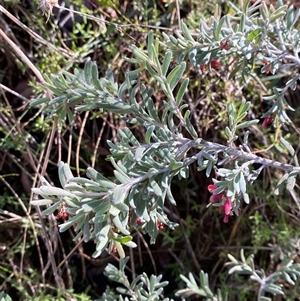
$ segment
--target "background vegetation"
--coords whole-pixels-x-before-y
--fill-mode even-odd
[[[122,82],[130,64],[124,57],[132,57],[130,45],[145,48],[148,31],[152,29],[156,37],[161,37],[163,32],[173,34],[181,28],[181,19],[190,28],[198,29],[201,17],[210,23],[232,10],[226,1],[112,1],[64,1],[61,5],[82,12],[78,14],[55,8],[47,23],[38,6],[38,1],[0,1],[1,8],[0,25],[0,172],[0,253],[0,290],[9,294],[14,300],[93,300],[100,297],[108,285],[115,285],[102,273],[109,262],[118,266],[118,257],[108,252],[98,258],[92,258],[95,248],[93,242],[73,244],[74,229],[59,234],[57,224],[63,221],[52,215],[44,219],[30,204],[32,197],[31,188],[37,186],[38,174],[43,174],[48,181],[59,187],[57,164],[61,160],[70,164],[75,175],[83,175],[87,167],[91,166],[109,178],[113,173],[112,165],[106,159],[109,154],[107,140],[117,141],[117,130],[123,127],[123,121],[117,114],[92,111],[74,115],[74,123],[56,124],[54,119],[46,118],[40,110],[29,107],[30,99],[46,94],[38,82],[54,74],[59,74],[63,71],[73,72],[75,68],[82,68],[88,59],[97,62],[99,74],[104,76],[108,68],[112,70],[118,82]],[[201,269],[209,274],[211,290],[228,291],[228,300],[254,300],[258,289],[242,277],[228,276],[227,257],[228,252],[239,258],[241,248],[248,255],[255,254],[255,265],[269,273],[279,269],[283,258],[288,256],[299,262],[300,242],[298,237],[299,209],[298,184],[291,194],[284,191],[278,196],[273,193],[278,180],[283,175],[278,171],[266,169],[248,190],[251,199],[249,205],[243,204],[239,217],[230,218],[228,223],[223,223],[223,217],[217,209],[207,208],[210,196],[207,186],[212,182],[203,172],[198,172],[196,164],[190,170],[189,180],[173,180],[172,191],[177,203],[176,207],[166,202],[166,212],[180,226],[173,230],[163,227],[154,246],[150,244],[149,237],[137,232],[134,240],[139,247],[125,250],[130,259],[130,270],[126,272],[130,280],[142,272],[156,275],[161,274],[169,284],[165,289],[165,296],[175,298],[175,291],[186,286],[179,275],[191,272],[197,277]],[[252,103],[249,119],[260,119],[269,107],[261,100],[275,84],[283,86],[287,80],[284,76],[276,77],[269,74],[262,75],[259,68],[252,70],[261,81],[226,80],[231,68],[230,62],[225,59],[200,71],[191,66],[187,66],[190,82],[188,104],[192,112],[192,121],[200,137],[206,140],[225,144],[227,139],[224,130],[227,123],[227,103],[239,104],[242,96]],[[279,142],[278,136],[284,134],[298,153],[299,143],[299,133],[294,130],[287,131],[275,121],[274,126],[264,128],[259,124],[251,129],[251,145],[256,147],[253,151],[263,157],[284,162],[289,160],[288,153]],[[283,283],[286,294],[283,300],[299,300],[299,290],[290,288],[289,283]],[[285,95],[294,109],[299,105],[298,89]],[[158,85],[153,96],[157,107],[162,106],[163,94]],[[62,286],[57,288],[52,268],[55,264],[57,273],[63,280]],[[297,109],[292,115],[295,128],[300,127]],[[147,73],[139,75],[151,84],[152,80]],[[144,133],[136,128],[136,137],[143,137]],[[26,61],[26,57],[31,61],[32,66]],[[243,1],[234,5],[241,6]],[[50,244],[52,252],[48,252]]]

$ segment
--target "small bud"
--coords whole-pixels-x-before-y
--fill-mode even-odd
[[[218,69],[220,67],[220,63],[219,60],[214,59],[209,63],[211,64],[211,68],[214,69]]]
[[[62,216],[61,216],[63,220],[67,220],[69,216],[67,212],[62,212]]]
[[[272,115],[268,115],[270,116],[267,116],[264,120],[262,124],[262,128],[265,128],[269,126],[273,123],[274,119],[274,116]]]
[[[265,72],[267,75],[271,73],[271,66],[268,61],[264,60],[263,62],[264,66],[268,66],[266,70],[265,71]]]
[[[220,48],[225,50],[229,50],[229,48],[230,48],[228,44],[228,40],[223,41],[225,42],[221,41],[220,42]]]
[[[65,211],[65,207],[66,206],[62,205],[59,212],[57,213],[56,218],[59,219],[67,220],[69,216],[67,212]]]
[[[137,218],[136,220],[136,224],[140,226],[141,224],[142,226],[142,222],[141,218]]]
[[[207,66],[203,63],[201,63],[199,68],[203,74],[204,73],[205,73],[207,69]]]
[[[209,192],[212,193],[213,193],[213,191],[219,187],[215,186],[217,185],[211,184],[209,186],[208,184],[208,188],[207,186]]]
[[[157,220],[157,230],[159,230],[159,231],[164,229],[164,224],[159,220]]]

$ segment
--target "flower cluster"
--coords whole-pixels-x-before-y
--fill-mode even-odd
[[[67,220],[69,216],[67,212],[66,211],[64,203],[61,207],[59,212],[57,213],[56,218],[59,219]]]
[[[224,214],[223,222],[226,223],[228,223],[230,214],[231,214],[232,210],[232,204],[231,200],[227,197],[225,192],[214,194],[214,191],[218,188],[216,185],[212,184],[211,183],[208,187],[209,192],[213,194],[212,195],[209,200],[211,204],[212,203],[217,202],[219,201],[223,203],[221,210]]]

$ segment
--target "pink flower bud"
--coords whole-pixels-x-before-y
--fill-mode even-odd
[[[226,199],[223,206],[223,210],[225,215],[229,215],[231,211],[232,208],[232,204],[230,200],[228,199]]]
[[[229,215],[224,215],[223,221],[224,223],[228,223],[229,221]]]
[[[211,185],[207,185],[209,186],[207,187],[209,192],[212,193],[213,193],[214,190],[217,189],[217,186],[213,184],[209,184]]]

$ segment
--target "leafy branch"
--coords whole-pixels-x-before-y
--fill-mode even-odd
[[[73,108],[78,112],[95,110],[119,114],[128,125],[119,131],[119,142],[108,141],[111,153],[109,158],[114,170],[114,178],[108,179],[92,168],[87,169],[87,178],[74,177],[68,165],[63,163],[59,164],[59,177],[62,188],[52,187],[45,179],[41,177],[42,186],[32,190],[44,198],[33,202],[34,206],[52,205],[43,212],[45,216],[59,210],[59,215],[65,217],[65,221],[60,227],[61,232],[73,226],[77,233],[76,240],[83,236],[84,241],[92,240],[96,241],[96,251],[93,256],[99,256],[107,246],[110,251],[117,251],[123,259],[125,255],[122,245],[132,247],[136,246],[132,239],[132,231],[137,230],[150,234],[152,244],[165,224],[174,230],[176,224],[169,220],[164,211],[165,199],[176,205],[170,188],[173,177],[189,178],[189,166],[196,162],[199,170],[206,170],[206,177],[210,176],[213,169],[218,176],[211,190],[214,196],[212,203],[218,207],[222,207],[225,214],[224,222],[228,222],[228,217],[234,214],[238,215],[242,201],[249,203],[250,199],[247,193],[247,185],[252,185],[264,167],[279,168],[285,172],[274,193],[278,193],[285,185],[289,191],[294,188],[300,167],[263,158],[253,153],[248,142],[249,132],[245,132],[242,144],[236,147],[239,131],[256,126],[258,120],[245,120],[252,103],[243,100],[237,107],[232,104],[227,105],[228,125],[225,129],[228,145],[223,145],[205,140],[199,137],[190,120],[190,110],[184,99],[189,81],[184,75],[188,59],[196,68],[201,64],[207,64],[217,58],[229,58],[234,55],[235,72],[229,78],[240,74],[244,81],[252,74],[248,67],[249,61],[256,65],[261,60],[260,55],[266,55],[270,49],[272,61],[269,65],[273,68],[279,64],[276,72],[292,66],[287,64],[282,56],[272,58],[280,45],[273,42],[274,36],[283,40],[286,46],[284,51],[288,50],[288,35],[278,36],[277,24],[279,20],[294,33],[289,20],[291,13],[289,8],[286,18],[283,9],[268,14],[268,20],[262,20],[256,13],[266,14],[264,4],[248,8],[248,0],[241,11],[233,7],[237,15],[236,19],[226,14],[220,21],[215,21],[210,29],[202,21],[198,40],[194,39],[186,25],[182,22],[182,35],[178,33],[178,38],[171,36],[165,36],[166,41],[162,43],[155,39],[151,31],[148,36],[146,52],[132,45],[133,57],[127,60],[137,68],[126,72],[124,81],[121,85],[115,82],[112,72],[108,71],[105,77],[99,78],[97,65],[89,60],[82,70],[75,70],[73,74],[66,72],[58,76],[51,76],[45,85],[53,92],[53,99],[41,98],[32,101],[31,106],[43,105],[45,111],[50,118],[55,116],[62,127],[68,121],[73,124]],[[139,79],[139,74],[143,71],[147,72],[160,86],[166,97],[162,111],[158,111],[152,98],[153,88],[148,88]],[[281,91],[274,89],[273,106],[280,103],[276,109],[266,114],[277,112],[279,120],[286,121],[285,105]],[[132,125],[145,128],[144,141],[139,141],[130,129]],[[297,164],[294,148],[281,136],[280,141]],[[164,58],[160,60],[160,46],[166,47]],[[173,57],[177,58],[177,64],[171,68]],[[260,164],[259,169],[253,169],[253,164]],[[271,26],[271,30],[265,30]]]
[[[230,261],[226,264],[233,267],[229,270],[229,274],[236,273],[240,275],[249,275],[251,280],[258,283],[259,287],[257,301],[269,301],[273,300],[265,295],[268,293],[275,295],[284,295],[283,285],[282,282],[285,282],[292,286],[296,286],[296,281],[299,281],[300,275],[300,266],[298,263],[294,263],[293,260],[285,259],[281,262],[279,269],[272,273],[267,276],[264,270],[256,268],[254,262],[254,257],[255,256],[251,255],[245,258],[243,249],[240,254],[242,260],[238,260],[230,254],[227,255]]]
[[[109,263],[105,269],[104,273],[109,279],[122,285],[116,288],[118,295],[113,292],[110,288],[107,288],[105,292],[100,299],[94,301],[108,301],[112,300],[127,301],[131,300],[134,301],[156,301],[160,300],[165,301],[171,301],[174,299],[164,298],[163,295],[163,288],[169,283],[166,281],[162,281],[162,275],[157,276],[151,275],[150,279],[145,273],[138,276],[130,283],[125,273],[125,268],[128,261],[129,257],[120,260],[119,265],[119,269],[111,264]],[[123,296],[129,296],[124,298]]]

